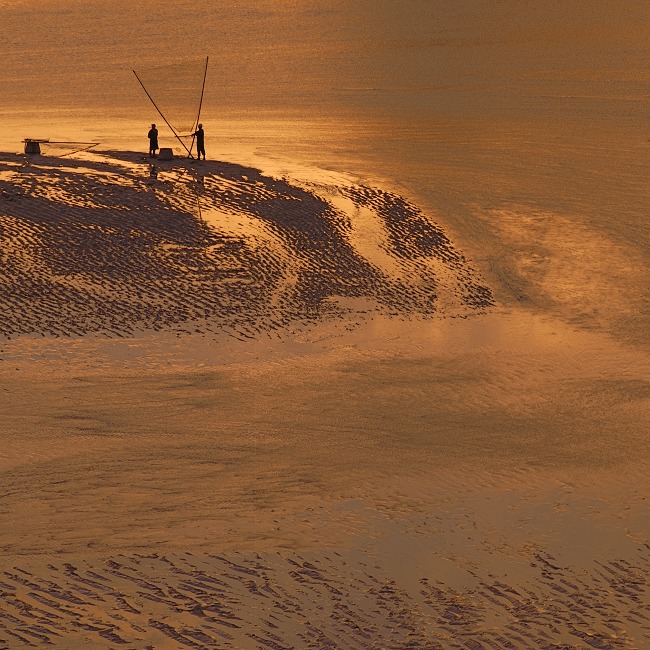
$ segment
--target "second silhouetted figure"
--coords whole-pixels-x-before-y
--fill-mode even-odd
[[[202,124],[199,124],[197,131],[192,134],[196,137],[197,151],[197,157],[199,161],[201,158],[201,153],[203,156],[204,161],[205,159],[205,141],[204,143],[205,136]]]

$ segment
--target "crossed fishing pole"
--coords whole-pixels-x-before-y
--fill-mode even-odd
[[[192,141],[189,149],[177,131],[168,120],[156,103],[135,70],[133,69],[132,71],[152,104],[170,129],[183,148],[187,151],[189,158],[193,159],[192,150],[194,146],[195,134],[192,132]],[[208,67],[209,57],[206,56],[204,73],[198,110],[197,117],[194,123],[193,132],[199,124],[201,113]]]

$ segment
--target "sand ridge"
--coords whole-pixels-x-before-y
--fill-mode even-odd
[[[286,179],[270,178],[253,169],[230,163],[210,162],[194,166],[143,161],[139,155],[112,153],[79,160],[40,158],[22,165],[19,158],[5,157],[0,163],[2,278],[4,286],[0,332],[6,336],[29,334],[76,336],[98,331],[110,336],[127,336],[136,331],[169,329],[192,331],[227,330],[237,337],[256,337],[261,331],[284,328],[291,322],[305,323],[364,314],[466,314],[481,312],[493,304],[490,290],[441,230],[416,207],[395,194],[368,187],[301,186]],[[353,222],[362,210],[375,235],[375,259],[367,258],[355,242]],[[336,201],[328,201],[328,194],[347,200],[347,214]],[[399,273],[386,273],[386,264]]]

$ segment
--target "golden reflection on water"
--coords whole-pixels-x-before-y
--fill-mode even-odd
[[[269,599],[255,589],[281,588],[290,613],[274,610],[273,643],[302,648],[305,617],[346,640],[355,623],[408,645],[427,624],[436,642],[493,643],[619,645],[641,644],[648,626],[638,603],[647,595],[647,475],[650,375],[648,309],[647,2],[567,4],[555,13],[542,3],[414,2],[158,3],[150,30],[150,3],[92,2],[4,2],[4,108],[0,113],[0,150],[20,151],[23,136],[102,142],[112,158],[111,171],[101,172],[102,155],[85,154],[75,162],[1,157],[3,275],[24,261],[25,271],[6,298],[11,300],[37,276],[44,285],[3,311],[2,325],[42,312],[36,326],[48,326],[71,306],[86,314],[88,298],[120,298],[111,318],[139,305],[148,327],[104,332],[100,310],[91,332],[73,333],[84,324],[75,312],[61,326],[71,338],[49,338],[39,331],[1,341],[3,547],[10,562],[6,623],[23,634],[32,627],[44,588],[56,599],[78,588],[81,602],[61,605],[54,641],[76,635],[118,632],[134,643],[169,644],[174,623],[180,635],[207,622],[204,607],[233,602],[243,630],[265,635]],[[130,77],[135,58],[148,64],[191,48],[217,55],[205,106],[208,165],[150,163],[145,157],[148,125],[157,117]],[[450,261],[476,270],[498,299],[490,314],[465,313],[454,290],[468,273],[415,253],[407,266],[388,241],[392,222],[340,190],[354,185],[379,205],[382,191],[411,200],[430,227],[440,226],[460,255]],[[245,270],[265,288],[264,313],[280,314],[288,297],[316,298],[335,319],[289,319],[253,333],[205,326],[206,294],[236,318],[256,297],[231,286],[250,285],[234,242],[255,253]],[[433,314],[379,312],[376,289],[387,280],[400,284],[391,303],[433,290],[446,309]],[[63,251],[74,233],[76,252],[34,263],[44,230],[83,212],[86,226],[56,233]],[[183,581],[216,575],[229,590],[208,603]],[[155,262],[117,286],[83,255],[121,271],[150,258]],[[163,307],[171,321],[193,301],[193,316],[176,331],[149,329]],[[292,224],[282,220],[294,205],[273,187],[281,180],[311,208]],[[95,600],[80,591],[78,574],[108,584]],[[83,292],[76,306],[71,292],[52,309],[50,282]],[[16,192],[20,177],[36,179],[32,194]],[[336,248],[326,249],[329,222],[337,224]],[[110,195],[98,229],[99,188]],[[135,580],[115,575],[110,553]],[[19,212],[35,198],[44,212]],[[144,602],[141,587],[166,599]],[[176,146],[169,133],[161,133],[162,146]],[[214,552],[238,551],[233,563]],[[157,236],[140,247],[147,227]],[[333,209],[323,218],[319,197]],[[306,269],[312,284],[300,295]],[[176,221],[160,219],[162,204]],[[238,569],[246,582],[229,584]]]

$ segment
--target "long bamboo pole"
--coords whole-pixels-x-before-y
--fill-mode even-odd
[[[190,151],[192,151],[194,146],[195,138],[194,133],[198,127],[200,121],[200,117],[202,108],[202,104],[204,95],[204,91],[206,82],[209,59],[207,55],[205,65],[203,81],[199,104],[197,116],[194,126]]]
[[[172,132],[176,138],[187,152],[190,158],[193,158],[191,151],[187,147],[180,137],[159,108],[147,90],[143,83],[138,76],[135,70],[132,70],[138,81],[149,99],[158,112]]]

